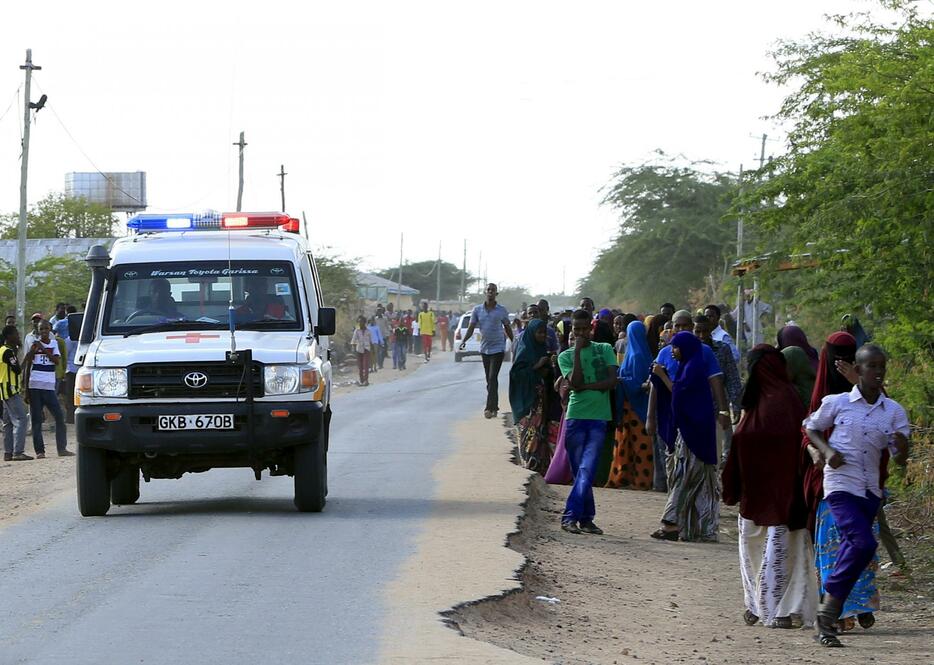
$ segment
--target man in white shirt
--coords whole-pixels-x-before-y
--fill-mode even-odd
[[[749,344],[749,348],[764,342],[762,318],[772,313],[772,306],[762,301],[754,302],[754,293],[753,289],[745,289],[745,299],[743,303],[743,323],[744,331],[737,331],[737,334],[740,339],[745,339]],[[738,321],[738,306],[731,313],[734,318]],[[754,321],[757,322],[755,340],[752,335]]]
[[[729,346],[735,362],[739,365],[740,357],[740,352],[735,342],[726,330],[724,330],[720,324],[721,314],[721,310],[719,306],[710,303],[704,310],[704,314],[710,322],[712,327],[711,334],[713,340]]]
[[[43,320],[37,325],[38,337],[27,349],[23,365],[27,368],[28,402],[30,406],[33,445],[38,459],[45,458],[45,449],[42,430],[42,410],[47,407],[55,418],[56,426],[55,430],[57,451],[60,457],[73,456],[72,452],[67,450],[67,434],[64,411],[56,393],[56,369],[62,359],[57,340],[51,336],[51,327],[48,321]]]

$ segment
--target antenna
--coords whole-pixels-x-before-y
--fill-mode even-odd
[[[235,336],[236,326],[236,315],[234,305],[234,278],[232,269],[231,246],[231,230],[227,229],[228,261],[228,273],[230,280],[230,292],[228,312],[228,320],[231,338],[231,355],[236,354],[236,340]]]

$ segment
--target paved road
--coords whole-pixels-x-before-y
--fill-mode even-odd
[[[293,510],[291,477],[253,480],[251,470],[221,470],[143,484],[139,505],[113,508],[106,518],[80,519],[71,495],[0,534],[0,664],[241,663],[374,663],[381,625],[385,618],[382,590],[414,548],[414,539],[430,510],[433,492],[432,467],[453,450],[453,423],[474,415],[484,402],[480,362],[454,363],[449,354],[440,356],[406,380],[373,386],[335,399],[332,427],[328,508],[322,514],[298,514]]]

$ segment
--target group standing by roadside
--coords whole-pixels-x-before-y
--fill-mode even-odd
[[[744,386],[739,373],[740,352],[733,337],[721,324],[723,307],[711,304],[694,314],[665,302],[657,314],[644,317],[598,308],[586,297],[570,318],[543,316],[537,303],[521,314],[526,325],[517,338],[509,388],[519,459],[550,482],[571,485],[560,526],[571,533],[599,534],[592,487],[665,490],[668,496],[659,527],[651,536],[663,541],[717,542],[721,502],[739,505],[739,557],[745,604],[742,620],[777,628],[817,625],[817,639],[823,646],[840,646],[839,633],[855,626],[872,627],[880,603],[874,581],[878,533],[887,529],[881,509],[889,459],[904,464],[908,448],[909,423],[903,408],[883,393],[887,357],[882,349],[869,343],[860,347],[848,331],[831,334],[819,355],[796,324],[779,329],[776,345],[757,343],[748,354],[748,380]],[[487,302],[475,309],[470,326],[483,326],[503,340],[512,329],[488,289]],[[489,366],[485,358],[488,392],[486,415],[496,413]],[[552,332],[562,351],[553,354],[547,345]]]
[[[31,316],[32,329],[23,339],[12,316],[7,317],[5,326],[0,333],[2,344],[0,348],[0,398],[3,416],[4,461],[26,461],[46,458],[43,423],[46,410],[53,418],[57,453],[61,458],[75,455],[67,447],[67,423],[73,423],[75,410],[73,398],[74,381],[77,370],[74,357],[78,343],[69,336],[67,315],[77,310],[66,303],[57,303],[54,316],[48,321],[40,311]],[[27,432],[30,427],[35,456],[27,454],[25,448]]]

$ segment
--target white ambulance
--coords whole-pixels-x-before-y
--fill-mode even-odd
[[[79,510],[83,516],[103,516],[113,504],[133,504],[140,496],[140,479],[172,478],[220,467],[250,467],[258,480],[263,472],[294,476],[294,502],[299,511],[322,511],[326,500],[331,377],[329,338],[335,331],[335,310],[325,306],[314,259],[304,238],[298,234],[298,220],[281,213],[221,213],[140,214],[127,221],[131,234],[116,241],[110,252],[98,245],[88,253],[92,282],[85,313],[69,316],[70,335],[78,340],[76,389],[77,489]]]

